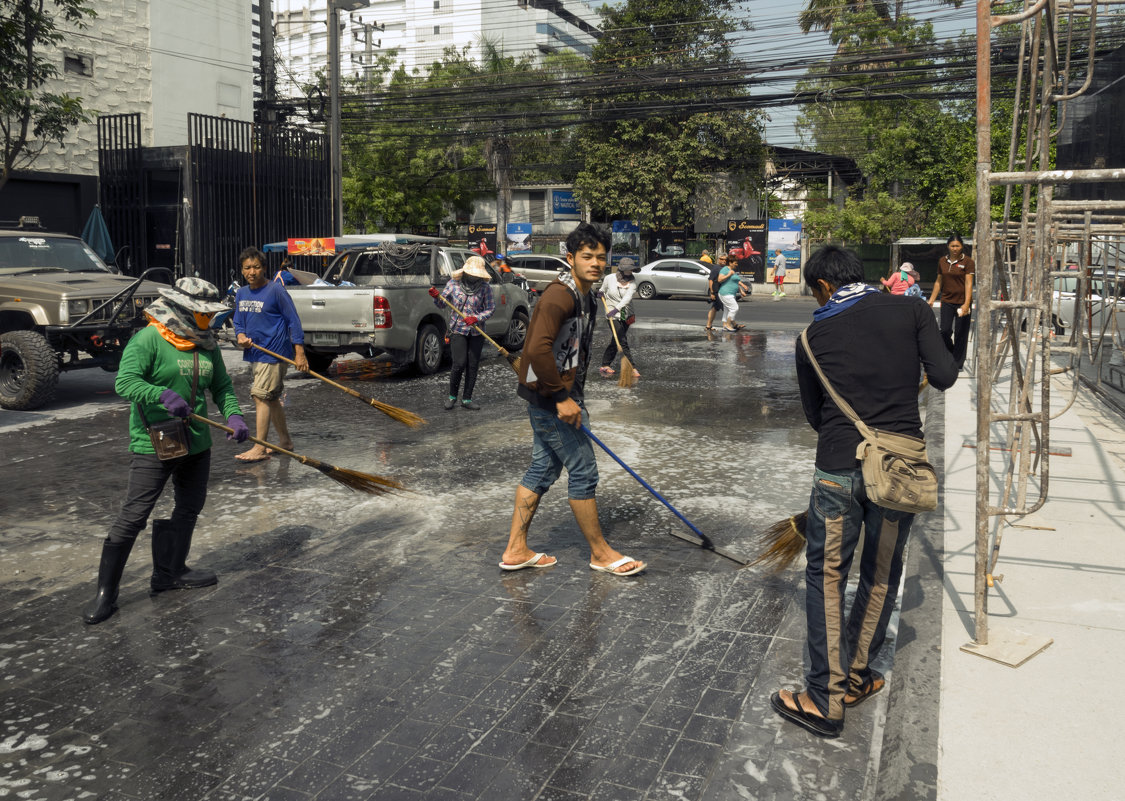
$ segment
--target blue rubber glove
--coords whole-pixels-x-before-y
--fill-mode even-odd
[[[249,438],[249,430],[241,414],[233,414],[227,420],[227,425],[234,430],[226,434],[227,440],[233,440],[238,443],[243,443]]]
[[[162,392],[160,396],[160,402],[171,416],[182,418],[187,418],[190,412],[190,408],[187,401],[172,389],[167,389]]]
[[[618,310],[614,307],[607,308],[606,317],[608,318],[612,318],[616,315]]]

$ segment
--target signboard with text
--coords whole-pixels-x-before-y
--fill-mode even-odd
[[[552,209],[552,215],[554,219],[580,219],[580,205],[575,192],[568,190],[560,190],[556,189],[551,191]]]
[[[496,250],[496,235],[497,223],[469,223],[468,228],[468,248],[473,252],[483,257],[495,254]]]
[[[287,253],[291,255],[314,256],[335,255],[335,239],[331,237],[323,237],[321,238],[288,238],[287,243]]]
[[[767,262],[767,281],[773,281],[773,268],[776,258],[776,251],[780,249],[785,259],[786,272],[785,277],[786,283],[800,283],[802,223],[798,220],[782,219],[770,219],[769,224]]]
[[[765,282],[765,254],[767,243],[767,220],[741,220],[728,220],[725,244],[728,256],[733,256],[737,262],[737,271],[741,274],[753,277],[755,282]]]
[[[530,251],[531,247],[532,223],[508,223],[506,227],[506,239],[505,248],[506,252],[513,252]]]
[[[639,223],[632,221],[626,221],[621,220],[611,222],[611,255],[610,262],[611,266],[616,266],[623,257],[627,256],[634,259],[637,267],[642,266],[645,261],[641,252]]]

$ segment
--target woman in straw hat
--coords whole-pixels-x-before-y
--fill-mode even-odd
[[[484,258],[474,256],[467,259],[462,269],[453,273],[450,280],[441,293],[433,286],[430,291],[438,308],[446,308],[441,298],[447,299],[461,314],[450,314],[449,336],[452,362],[450,374],[448,396],[444,404],[446,411],[456,407],[462,376],[464,377],[464,390],[461,396],[461,408],[475,411],[481,408],[472,398],[485,338],[473,326],[482,324],[493,315],[496,307]]]
[[[215,572],[189,569],[185,564],[197,519],[205,503],[209,473],[211,440],[209,427],[197,421],[188,421],[189,412],[207,416],[207,390],[234,432],[227,437],[242,443],[249,434],[211,326],[213,316],[228,310],[214,285],[190,276],[177,281],[174,288],[160,289],[162,297],[144,310],[150,323],[130,340],[123,353],[114,387],[119,395],[131,401],[129,449],[132,453],[126,498],[103,543],[96,596],[84,612],[85,623],[96,624],[114,615],[123,569],[138,536],[170,477],[173,481],[175,501],[171,519],[154,521],[152,539],[153,570],[150,587],[153,592],[209,586],[218,582]],[[158,453],[155,445],[176,440],[182,445],[177,456],[175,449]],[[178,418],[184,422],[163,436],[153,431]]]

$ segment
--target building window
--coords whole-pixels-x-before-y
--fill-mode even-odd
[[[436,37],[436,35],[440,35],[440,25],[436,25],[434,26],[433,27],[433,33]]]
[[[433,6],[434,10],[440,10],[440,0],[434,0]]]
[[[71,51],[64,51],[64,73],[76,74],[85,77],[93,77],[93,55],[76,53]]]

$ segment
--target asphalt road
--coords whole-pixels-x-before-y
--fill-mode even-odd
[[[314,379],[289,381],[287,408],[296,451],[343,467],[402,480],[410,493],[374,497],[353,494],[315,470],[281,456],[249,466],[232,459],[241,446],[216,439],[207,501],[189,563],[219,572],[216,588],[149,596],[147,542],[135,548],[123,581],[118,615],[97,626],[83,626],[79,610],[92,598],[99,548],[127,487],[126,413],[107,373],[64,376],[59,403],[42,412],[0,414],[0,553],[0,657],[0,786],[29,799],[412,799],[538,801],[871,798],[881,740],[882,699],[849,713],[845,738],[827,744],[779,721],[767,708],[770,691],[802,681],[800,570],[778,576],[739,565],[671,535],[689,530],[613,461],[599,452],[598,511],[608,539],[620,551],[648,562],[648,571],[629,580],[595,573],[566,501],[565,479],[545,496],[532,527],[531,545],[560,559],[550,570],[498,571],[516,489],[532,447],[526,412],[506,361],[487,358],[474,396],[483,411],[441,410],[448,375],[355,381],[351,386],[430,420],[413,431]],[[739,312],[750,328],[735,335],[701,330],[704,302],[654,301],[637,308],[641,322],[631,337],[642,379],[632,390],[591,374],[586,398],[593,432],[721,547],[750,556],[762,527],[805,506],[816,441],[800,410],[793,369],[794,331],[807,321],[813,303],[754,301]],[[235,390],[246,400],[249,378],[233,351]],[[153,517],[167,517],[172,492],[166,492]],[[605,348],[609,333],[600,325],[594,348]]]

